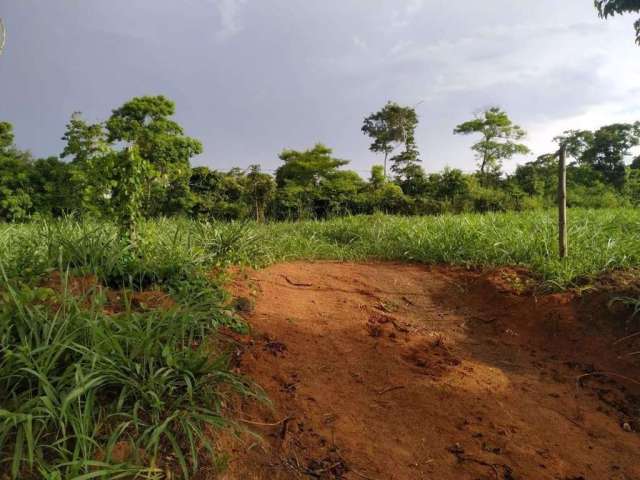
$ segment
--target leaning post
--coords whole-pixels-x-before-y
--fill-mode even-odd
[[[558,184],[558,207],[559,217],[558,221],[559,233],[559,252],[560,258],[566,258],[568,255],[567,230],[567,195],[566,172],[566,146],[562,144],[558,153],[559,161]]]

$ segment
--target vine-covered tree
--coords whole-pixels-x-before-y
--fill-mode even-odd
[[[617,14],[636,13],[640,12],[640,0],[595,0],[595,5],[601,17],[606,18]],[[636,42],[640,44],[640,19],[638,19],[634,25],[636,32]]]
[[[175,103],[163,96],[146,96],[134,98],[115,110],[106,123],[109,143],[124,143],[135,148],[142,160],[149,165],[148,180],[145,184],[144,212],[148,215],[158,215],[167,209],[178,212],[187,208],[189,199],[188,186],[190,175],[190,159],[202,151],[202,144],[196,139],[186,136],[181,126],[171,118],[175,112]]]
[[[201,143],[185,135],[181,126],[170,118],[175,112],[174,103],[162,96],[134,98],[113,112],[105,123],[89,124],[77,113],[72,116],[63,139],[66,143],[62,156],[71,157],[76,181],[82,186],[83,200],[117,219],[124,231],[134,234],[134,225],[141,216],[172,214],[187,210],[191,197],[189,187],[191,158],[202,151]]]
[[[74,202],[81,213],[88,213],[92,214],[107,213],[109,200],[111,196],[112,182],[110,178],[114,151],[112,147],[107,140],[107,132],[102,123],[91,124],[84,120],[80,112],[73,112],[62,139],[66,143],[61,158],[71,158],[70,167],[70,181],[73,186]]]
[[[475,134],[481,134],[481,140],[472,146],[472,150],[476,153],[481,180],[495,179],[500,176],[503,162],[518,154],[526,154],[530,153],[529,147],[519,142],[526,137],[526,131],[514,123],[504,111],[498,107],[492,107],[477,115],[475,119],[460,124],[454,130],[454,134],[466,135]]]
[[[414,108],[402,106],[394,102],[388,102],[381,110],[366,117],[363,124],[362,132],[374,140],[369,148],[372,152],[384,154],[384,176],[387,177],[387,165],[390,155],[399,148],[403,147],[402,151],[397,155],[391,158],[394,172],[401,173],[406,165],[419,161],[419,153],[415,141],[415,130],[418,124],[418,117]]]

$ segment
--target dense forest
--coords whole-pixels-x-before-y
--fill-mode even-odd
[[[334,157],[331,148],[319,143],[305,151],[285,150],[278,155],[282,163],[273,176],[262,171],[259,165],[222,171],[202,166],[191,167],[190,160],[203,151],[201,142],[186,135],[181,126],[172,119],[176,105],[163,96],[134,98],[114,111],[105,122],[88,124],[79,112],[72,115],[64,134],[65,147],[60,156],[38,159],[15,146],[12,124],[0,121],[0,219],[13,222],[38,217],[82,216],[111,216],[128,208],[133,198],[142,217],[185,216],[200,219],[279,219],[325,218],[334,216],[380,212],[409,215],[518,210],[550,207],[556,199],[557,154],[544,154],[506,174],[502,168],[503,161],[519,154],[531,154],[524,142],[527,132],[512,122],[506,112],[496,107],[483,111],[470,120],[454,128],[454,135],[474,135],[478,141],[472,147],[479,169],[471,175],[449,167],[438,173],[427,173],[421,162],[414,135],[419,120],[414,108],[391,103],[364,119],[361,132],[371,138],[371,153],[379,156],[382,165],[374,165],[367,180],[348,168],[349,161]],[[565,147],[571,161],[568,168],[569,205],[573,207],[605,207],[628,206],[640,204],[640,157],[631,160],[631,150],[640,143],[640,123],[606,125],[594,131],[578,130],[565,132],[555,140]]]

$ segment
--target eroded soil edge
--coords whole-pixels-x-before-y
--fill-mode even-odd
[[[520,280],[518,272],[477,273],[452,268],[391,264],[292,263],[238,274],[232,287],[235,296],[246,299],[245,316],[252,329],[251,335],[236,338],[238,369],[262,386],[273,403],[272,407],[250,401],[237,406],[235,413],[264,440],[248,435],[220,440],[232,459],[224,478],[231,479],[462,479],[640,479],[640,450],[638,386],[616,375],[592,375],[600,371],[640,380],[640,369],[625,354],[634,350],[634,340],[613,344],[623,331],[602,304],[567,294],[537,296],[516,294]]]

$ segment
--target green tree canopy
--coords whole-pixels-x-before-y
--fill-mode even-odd
[[[640,0],[595,0],[595,5],[601,17],[606,18],[617,14],[636,13],[640,12]],[[636,39],[637,43],[640,43],[640,19],[635,22],[634,26],[636,31]]]
[[[530,153],[529,147],[519,142],[526,136],[526,131],[512,122],[507,113],[498,107],[492,107],[477,115],[475,119],[460,124],[454,130],[454,134],[468,135],[473,134],[481,134],[481,140],[472,146],[478,160],[481,178],[496,177],[500,176],[503,161],[511,158],[517,154],[526,154]]]
[[[174,103],[162,96],[135,97],[113,112],[105,123],[90,124],[83,120],[78,112],[73,114],[62,139],[66,142],[62,157],[72,157],[71,165],[75,168],[73,177],[81,187],[83,202],[97,206],[99,210],[113,215],[120,220],[125,229],[129,229],[140,215],[172,214],[187,210],[192,197],[189,190],[190,170],[190,159],[203,150],[199,141],[185,135],[181,126],[170,118],[175,112]]]
[[[33,160],[29,152],[23,152],[15,147],[14,142],[13,126],[7,122],[0,122],[0,218],[12,221],[19,221],[27,218],[32,207],[31,192],[32,186],[30,180],[31,165]]]
[[[0,152],[6,152],[7,149],[13,146],[14,138],[13,130],[13,126],[9,122],[1,121],[0,124]]]
[[[306,187],[317,186],[323,181],[335,175],[339,167],[344,166],[350,162],[334,158],[331,149],[322,144],[316,144],[312,149],[304,151],[284,150],[278,157],[285,163],[276,170],[276,181],[279,187],[289,184]]]
[[[579,163],[591,166],[597,172],[601,174],[605,182],[619,189],[624,186],[626,175],[626,159],[631,153],[632,148],[640,145],[640,121],[632,124],[613,124],[602,127],[595,131],[582,130],[565,132],[563,136],[555,139],[565,145],[568,153],[576,159]]]
[[[190,158],[202,152],[202,146],[199,141],[185,135],[181,126],[171,118],[175,113],[175,104],[164,96],[146,96],[134,98],[112,112],[111,116],[106,123],[109,142],[125,142],[137,146],[141,156],[148,161],[164,175],[169,174],[173,168],[188,169]]]
[[[372,152],[384,154],[384,176],[387,176],[387,164],[389,156],[398,148],[404,147],[400,153],[391,158],[394,172],[401,173],[404,167],[408,164],[419,161],[419,153],[415,141],[415,130],[418,124],[418,117],[414,108],[402,106],[394,102],[388,102],[381,110],[366,117],[362,127],[362,132],[374,140],[369,148]]]
[[[181,126],[171,118],[175,112],[175,104],[164,96],[145,96],[134,98],[112,112],[111,117],[106,121],[107,138],[110,143],[124,143],[135,147],[142,161],[148,164],[148,180],[144,185],[145,193],[144,210],[149,215],[156,215],[167,209],[177,211],[187,209],[189,200],[188,185],[190,174],[190,159],[202,152],[202,144],[196,139],[186,136]]]
[[[371,172],[369,180],[369,184],[374,190],[382,187],[386,181],[384,174],[384,167],[381,165],[375,165],[371,167]]]

